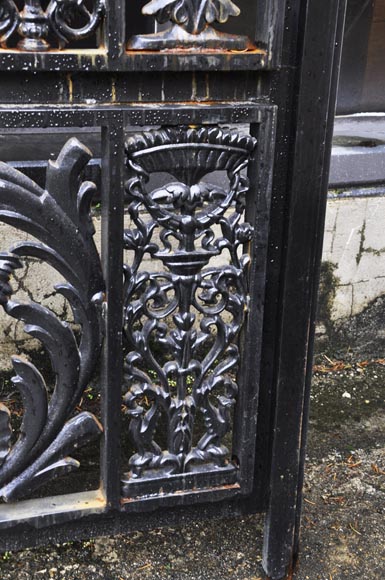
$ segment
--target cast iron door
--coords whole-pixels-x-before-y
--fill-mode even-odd
[[[271,579],[283,578],[291,568],[297,547],[314,307],[339,50],[334,50],[342,29],[343,5],[331,0],[267,1],[195,0],[128,2],[116,0],[2,0],[0,7],[0,125],[0,217],[4,230],[0,258],[0,299],[7,331],[16,341],[0,405],[0,548],[15,549],[48,541],[84,537],[214,515],[267,512],[264,567]]]

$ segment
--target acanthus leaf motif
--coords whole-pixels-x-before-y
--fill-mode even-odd
[[[230,0],[153,0],[143,7],[143,14],[155,16],[158,21],[162,23],[170,20],[185,28],[190,34],[199,34],[210,24],[216,21],[220,23],[225,23],[230,16],[238,16],[241,10]]]
[[[239,357],[237,338],[242,327],[248,298],[247,269],[239,250],[253,235],[253,227],[242,220],[244,209],[244,196],[248,188],[247,178],[241,174],[256,144],[255,139],[242,137],[237,133],[217,127],[163,128],[132,136],[126,141],[127,162],[131,175],[126,187],[128,207],[135,228],[125,233],[126,247],[133,255],[125,288],[124,309],[124,333],[128,354],[125,361],[125,385],[127,389],[124,402],[130,420],[129,433],[136,452],[129,459],[130,472],[123,477],[123,493],[128,493],[130,482],[160,474],[178,474],[197,470],[227,468],[229,461],[228,450],[223,441],[231,426],[231,410],[235,403],[238,387],[235,378]],[[165,167],[178,181],[147,191],[147,185],[152,172],[164,171]],[[200,180],[215,170],[226,171],[229,185],[227,190]],[[161,271],[144,271],[141,265],[146,254],[164,265]],[[168,424],[166,441],[161,443],[157,434],[157,427],[162,415]],[[229,252],[229,263],[220,267],[210,264],[226,248]],[[194,433],[199,415],[203,420],[205,431],[195,444]],[[156,232],[159,237],[154,249],[153,237]]]
[[[70,139],[63,148],[56,162],[50,163],[47,170],[46,190],[41,189],[30,179],[4,163],[0,163],[0,220],[34,236],[38,240],[18,243],[7,253],[0,254],[0,302],[7,314],[24,323],[24,330],[42,343],[49,356],[56,380],[50,397],[44,378],[33,364],[19,357],[13,357],[13,364],[16,374],[12,381],[21,394],[24,411],[18,439],[11,447],[0,467],[0,494],[6,501],[17,500],[58,474],[67,472],[77,466],[78,462],[64,458],[69,451],[101,433],[101,426],[93,415],[83,412],[70,419],[89,381],[99,355],[102,340],[101,301],[105,289],[99,256],[93,240],[93,230],[88,211],[94,184],[81,182],[81,172],[91,157],[91,152],[76,139]],[[12,291],[10,280],[15,269],[21,267],[23,259],[28,257],[37,258],[46,262],[58,271],[67,282],[56,286],[56,290],[67,299],[73,311],[74,319],[82,327],[79,344],[69,324],[60,321],[52,311],[34,302],[20,303],[11,299]],[[73,420],[79,426],[78,435],[72,425]]]
[[[223,50],[229,49],[238,50],[246,50],[251,43],[247,37],[222,33],[211,26],[216,22],[224,24],[230,17],[239,16],[241,9],[231,0],[151,0],[142,9],[143,15],[152,16],[161,24],[170,21],[171,25],[169,29],[164,30],[158,33],[134,36],[129,43],[128,48],[136,50],[159,50],[177,48],[203,48]]]

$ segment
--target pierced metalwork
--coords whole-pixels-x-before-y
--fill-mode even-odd
[[[16,322],[41,341],[44,358],[51,357],[53,372],[43,373],[21,357],[14,357],[16,402],[0,401],[0,499],[25,501],[0,505],[0,551],[18,550],[49,542],[61,542],[198,520],[266,512],[262,567],[267,578],[290,577],[298,552],[315,304],[333,116],[345,10],[342,0],[306,1],[252,0],[105,0],[109,18],[102,18],[103,0],[0,0],[1,136],[4,155],[34,180],[0,164],[0,219],[34,236],[38,243],[19,245],[0,255],[0,305]],[[46,260],[66,279],[58,288],[74,311],[77,324],[68,326],[35,302],[18,303],[11,279],[26,255]],[[103,434],[100,448],[99,485],[88,477],[86,464],[79,473],[38,490],[40,484],[73,469],[87,452],[92,463],[98,440],[77,453],[73,450],[102,431],[96,419],[77,407],[94,365],[100,358]],[[56,164],[49,164],[47,186],[43,187],[47,158],[66,133],[80,130],[97,147],[91,175],[101,182],[101,239],[104,285],[87,206],[92,187],[84,183],[89,152],[75,141],[68,143]],[[138,133],[126,142],[130,177],[124,202],[124,133],[135,125]],[[131,36],[143,31],[136,13],[145,3],[146,23],[158,24],[153,35]],[[217,128],[229,124],[247,124],[259,143],[250,138]],[[163,188],[155,173],[162,170],[174,175]],[[250,187],[244,212],[247,181],[244,177],[249,156]],[[90,39],[77,44],[83,24]],[[223,29],[250,37],[221,34]],[[145,133],[143,127],[165,127]],[[237,3],[245,12],[237,18]],[[56,50],[70,43],[71,50]],[[127,264],[123,277],[122,256]],[[217,24],[231,16],[227,25]]]
[[[18,439],[12,444],[12,432],[9,420],[11,414],[4,404],[0,404],[0,496],[7,501],[24,496],[48,480],[76,469],[80,463],[66,455],[100,434],[101,427],[97,419],[87,411],[71,416],[89,380],[99,354],[102,340],[100,306],[103,296],[103,281],[99,257],[93,241],[94,232],[88,209],[96,186],[91,182],[81,182],[79,175],[91,157],[91,152],[76,139],[71,139],[63,148],[57,160],[48,164],[45,191],[30,179],[4,163],[0,163],[0,220],[31,234],[40,241],[19,242],[7,253],[0,254],[0,303],[8,315],[24,323],[25,332],[41,341],[49,355],[56,378],[53,394],[49,397],[44,378],[33,364],[20,357],[13,357],[12,361],[16,376],[11,380],[23,399],[24,413]],[[11,276],[14,270],[22,266],[21,259],[28,256],[38,258],[50,264],[67,280],[54,288],[68,300],[71,306],[75,322],[81,326],[81,337],[78,343],[70,326],[60,320],[48,309],[34,302],[22,303],[12,300]]]
[[[130,473],[125,476],[125,482],[141,477],[223,468],[228,465],[228,450],[222,442],[230,428],[232,408],[235,402],[238,388],[235,378],[239,357],[237,338],[243,323],[248,301],[247,268],[249,257],[237,250],[252,239],[253,230],[250,224],[241,222],[249,180],[242,173],[256,144],[254,138],[216,127],[180,128],[153,130],[130,137],[126,143],[128,166],[133,174],[126,187],[129,213],[136,228],[124,231],[124,247],[134,252],[133,264],[125,266],[124,331],[129,352],[125,360],[125,385],[129,389],[123,400],[131,418],[129,432],[136,451],[129,461]],[[145,189],[152,173],[166,170],[178,180],[151,191]],[[227,189],[201,181],[207,174],[219,170],[226,171],[229,184]],[[164,450],[156,440],[156,429],[162,414],[167,417],[167,446]],[[143,271],[141,265],[146,254],[162,262],[166,269],[155,273]],[[203,419],[204,433],[196,443],[192,442],[198,412]],[[229,254],[229,264],[219,267],[210,264],[213,258],[225,251]],[[143,218],[143,209],[150,215],[149,222]],[[159,234],[159,242],[154,238],[156,230]]]
[[[13,0],[4,0],[0,8],[0,45],[6,49],[6,42],[16,30],[22,38],[16,47],[21,51],[34,52],[46,51],[51,48],[47,40],[51,33],[56,37],[59,47],[63,48],[67,43],[84,39],[94,34],[100,25],[105,9],[105,0],[92,0],[92,11],[89,11],[84,0],[51,0],[46,11],[42,9],[41,0],[25,0],[23,11],[19,11]]]
[[[144,15],[153,16],[161,24],[171,21],[171,27],[166,30],[154,34],[133,36],[129,44],[129,48],[137,50],[158,50],[182,47],[204,48],[245,50],[250,44],[248,37],[221,33],[211,26],[214,22],[223,23],[227,21],[230,16],[239,16],[240,10],[232,0],[152,0],[141,9]]]

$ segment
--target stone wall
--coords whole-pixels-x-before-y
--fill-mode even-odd
[[[331,321],[337,322],[360,313],[375,299],[385,293],[385,197],[380,196],[346,197],[336,195],[328,201],[325,229],[323,256],[323,261],[328,264],[333,273],[333,279],[329,283],[334,285],[328,289],[334,294],[330,311]]]

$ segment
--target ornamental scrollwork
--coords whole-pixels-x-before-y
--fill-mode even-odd
[[[247,37],[228,34],[218,32],[212,25],[216,22],[221,24],[226,22],[230,16],[239,16],[241,9],[231,0],[151,0],[141,9],[144,15],[153,16],[160,25],[171,21],[171,27],[159,33],[133,36],[129,44],[129,48],[137,50],[159,50],[171,48],[206,48],[243,50],[247,49],[250,43]]]
[[[16,29],[18,25],[19,21],[19,12],[13,0],[4,0],[0,5],[0,45],[4,47],[6,41],[13,33]]]
[[[50,50],[49,37],[55,36],[59,48],[64,48],[70,41],[78,41],[89,37],[95,33],[100,25],[105,11],[105,0],[92,0],[90,11],[85,0],[51,0],[46,10],[42,9],[41,0],[25,0],[23,9],[19,10],[13,0],[3,0],[0,10],[0,45],[6,49],[8,40],[16,30],[21,38],[17,45],[17,49],[28,52],[38,52]]]
[[[102,429],[98,420],[89,412],[74,413],[91,376],[100,352],[102,337],[101,309],[104,287],[99,256],[93,240],[94,231],[89,211],[95,184],[81,180],[81,173],[91,157],[91,152],[76,139],[69,139],[56,161],[48,164],[45,190],[29,178],[5,163],[0,163],[0,220],[34,236],[36,241],[19,242],[7,252],[0,253],[0,304],[8,315],[24,323],[24,331],[40,341],[48,354],[55,377],[53,393],[49,394],[45,379],[36,367],[23,356],[11,357],[15,375],[11,381],[20,394],[23,407],[23,418],[15,441],[10,422],[10,411],[4,402],[0,406],[0,496],[6,501],[20,499],[51,479],[78,468],[80,463],[68,455],[100,434]],[[75,323],[81,328],[80,337],[76,336],[71,326],[61,320],[49,309],[35,302],[20,302],[13,299],[11,279],[15,270],[21,267],[25,257],[37,258],[52,266],[66,280],[54,288],[70,303]]]
[[[124,334],[128,353],[125,359],[126,412],[130,418],[129,433],[135,452],[129,459],[129,472],[124,479],[125,483],[154,475],[185,473],[205,469],[223,469],[229,465],[229,452],[224,443],[224,438],[231,428],[231,412],[236,400],[238,388],[236,377],[239,355],[237,340],[248,306],[248,255],[241,250],[253,237],[253,226],[243,221],[248,182],[244,172],[257,141],[251,136],[241,136],[235,131],[210,126],[193,128],[163,128],[131,136],[126,143],[127,161],[131,176],[126,185],[128,209],[134,227],[124,231],[124,247],[134,255],[125,268],[124,306]],[[170,172],[178,180],[148,191],[147,185],[153,172]],[[212,171],[226,171],[228,188],[208,183],[202,179]],[[161,271],[152,272],[143,269],[143,262],[147,257],[164,265]],[[157,429],[162,417],[167,421],[166,445],[160,444]],[[218,267],[213,260],[224,252],[228,257],[227,263]],[[204,431],[194,443],[198,420]]]

